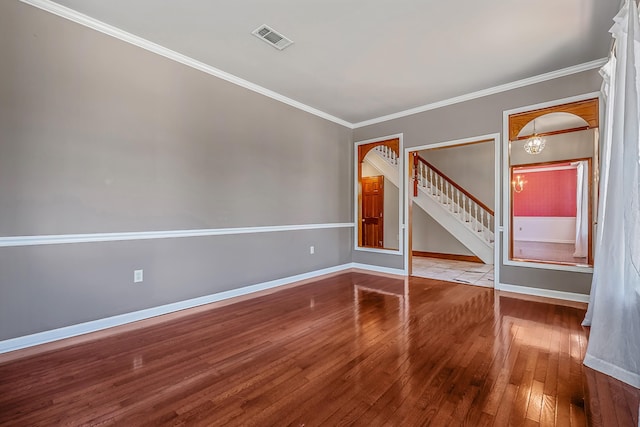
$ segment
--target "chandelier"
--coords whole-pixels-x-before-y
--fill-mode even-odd
[[[545,147],[545,140],[536,133],[535,126],[535,119],[533,125],[533,134],[527,140],[524,145],[524,148],[527,153],[532,155],[539,154]]]

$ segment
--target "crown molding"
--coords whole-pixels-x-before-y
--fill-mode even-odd
[[[354,124],[280,94],[204,63],[138,36],[125,31],[49,0],[19,0],[22,2],[97,31],[164,57],[242,87],[316,116],[352,129]]]
[[[539,75],[504,84],[440,101],[372,119],[351,124],[354,129],[355,129],[400,118],[419,113],[487,96],[515,89],[550,80],[571,75],[601,67],[607,63],[608,58],[602,58],[600,59]]]
[[[503,92],[601,67],[609,60],[604,58],[501,85],[428,104],[391,114],[355,123],[352,123],[258,85],[155,43],[98,20],[49,0],[19,0],[22,2],[128,43],[234,84],[265,96],[316,116],[351,129],[355,129],[447,106]]]

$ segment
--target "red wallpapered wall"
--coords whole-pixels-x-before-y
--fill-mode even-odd
[[[576,217],[576,185],[577,173],[575,169],[528,173],[518,173],[514,171],[513,180],[519,174],[523,180],[527,181],[522,192],[518,193],[513,192],[513,216],[546,217]]]

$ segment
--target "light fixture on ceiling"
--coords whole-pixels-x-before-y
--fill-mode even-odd
[[[515,180],[512,181],[512,186],[515,193],[520,193],[524,190],[524,186],[526,182],[521,175],[517,175]]]
[[[535,126],[535,119],[533,122],[533,134],[525,141],[524,148],[527,153],[533,155],[541,153],[545,147],[545,140],[536,133]]]

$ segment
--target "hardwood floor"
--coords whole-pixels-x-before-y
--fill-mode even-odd
[[[511,425],[534,426],[636,426],[638,422],[638,391],[581,365],[589,333],[580,326],[585,310],[497,295],[491,289],[418,278],[404,280],[355,272],[350,272],[264,296],[40,354],[0,363],[0,425],[244,425],[313,426],[317,425],[470,426]]]

